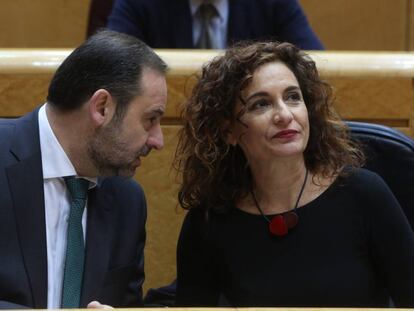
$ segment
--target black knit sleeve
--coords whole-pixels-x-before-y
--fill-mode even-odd
[[[187,214],[182,227],[178,243],[177,252],[177,286],[176,307],[212,307],[217,306],[219,292],[217,284],[217,266],[214,262],[214,251],[208,238],[208,228],[204,212],[200,210],[192,210]]]
[[[374,173],[367,174],[360,183],[360,188],[365,194],[365,200],[367,231],[374,263],[388,290],[396,307],[414,307],[414,234],[409,223],[396,199],[391,191],[382,179]]]

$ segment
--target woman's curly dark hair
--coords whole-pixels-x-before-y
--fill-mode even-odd
[[[363,161],[363,155],[359,148],[349,138],[348,128],[332,108],[332,90],[329,84],[320,79],[315,63],[310,57],[290,43],[268,42],[249,43],[243,42],[229,48],[223,56],[218,56],[203,66],[202,72],[182,113],[184,125],[179,135],[179,140],[175,158],[175,166],[182,175],[183,180],[179,192],[179,204],[186,209],[200,207],[220,212],[229,210],[237,200],[248,194],[252,186],[252,178],[247,161],[240,147],[229,145],[226,141],[225,125],[238,119],[234,114],[236,103],[240,100],[241,92],[250,82],[255,71],[262,65],[278,61],[284,63],[294,74],[298,80],[309,115],[310,135],[304,154],[305,164],[310,172],[326,177],[342,174],[344,166],[359,167]]]

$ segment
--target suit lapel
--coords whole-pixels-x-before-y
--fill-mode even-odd
[[[168,5],[172,6],[167,10],[174,13],[169,17],[173,19],[172,25],[175,29],[172,33],[174,37],[174,43],[176,47],[187,48],[194,48],[193,42],[192,23],[192,19],[191,12],[188,0],[181,0],[179,1],[168,1]]]
[[[253,11],[249,6],[249,1],[235,0],[229,0],[229,7],[228,28],[228,32],[227,41],[229,47],[235,42],[247,38],[251,37],[252,30],[255,26],[248,17]]]
[[[13,153],[17,160],[15,164],[6,168],[6,173],[10,188],[16,219],[19,240],[33,296],[33,304],[35,308],[45,308],[47,305],[47,256],[45,222],[44,200],[42,166],[38,131],[37,110],[27,116],[17,121],[14,138],[13,136],[10,153]]]
[[[100,184],[88,195],[88,219],[86,241],[86,247],[84,275],[81,299],[81,307],[85,307],[90,301],[98,299],[108,268],[109,253],[110,249],[112,232],[113,229],[111,219],[114,220],[111,216],[113,208],[113,196],[105,191],[102,190]]]

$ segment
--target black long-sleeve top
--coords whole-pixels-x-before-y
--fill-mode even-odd
[[[414,307],[414,234],[399,205],[389,189],[378,175],[360,168],[348,176],[339,178],[316,199],[298,209],[299,224],[284,237],[274,237],[269,234],[267,222],[262,216],[246,213],[234,207],[228,214],[210,213],[208,222],[203,209],[193,209],[187,215],[182,228],[177,253],[178,278],[176,306],[216,306],[220,295],[224,295],[231,305],[240,307],[283,306],[312,307],[387,307],[390,296],[397,307]]]

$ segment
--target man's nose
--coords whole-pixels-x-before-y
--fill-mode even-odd
[[[147,141],[147,145],[151,148],[158,150],[162,149],[164,145],[164,140],[163,135],[160,124],[158,124],[158,125],[152,128],[149,134],[148,140]]]

